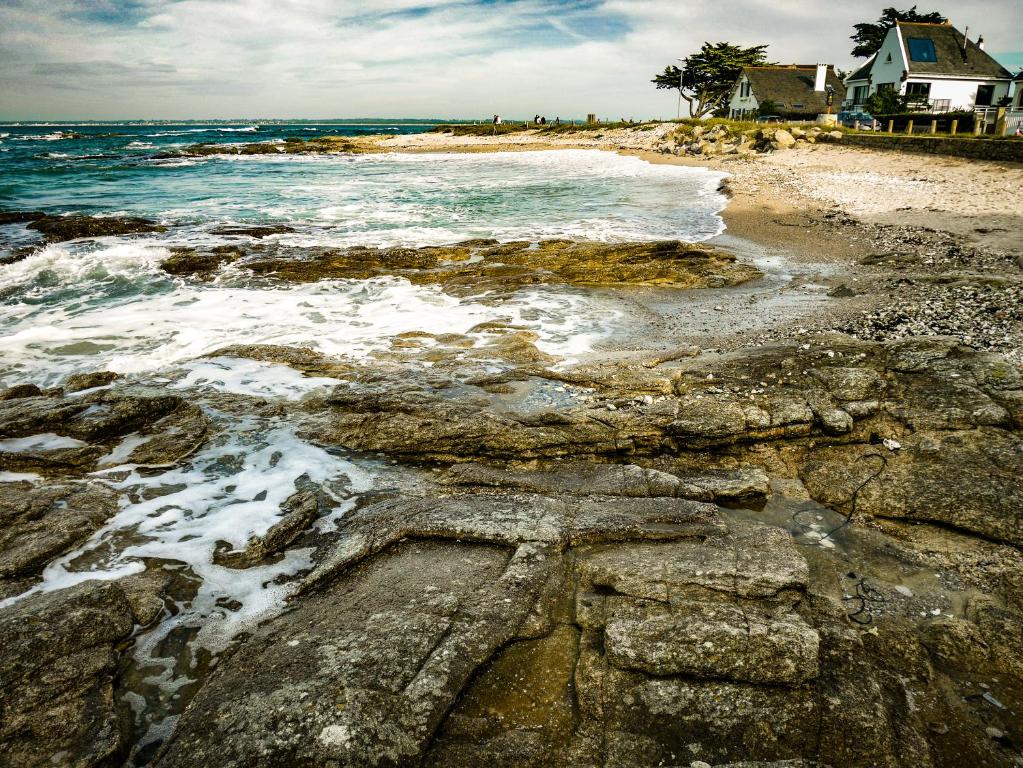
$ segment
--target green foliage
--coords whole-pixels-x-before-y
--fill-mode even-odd
[[[725,42],[714,44],[705,42],[699,52],[691,55],[685,59],[681,68],[672,65],[665,68],[664,72],[655,76],[652,81],[658,89],[677,90],[689,106],[690,114],[694,117],[703,117],[720,109],[729,95],[742,68],[746,66],[760,66],[766,63],[766,44],[744,48]]]
[[[864,105],[864,110],[873,115],[902,113],[906,108],[906,97],[893,90],[879,91],[869,96]]]
[[[869,57],[879,50],[888,31],[898,22],[943,23],[948,20],[940,12],[918,13],[915,5],[908,10],[901,11],[891,7],[885,8],[877,22],[871,23],[861,23],[853,25],[856,31],[850,38],[856,43],[851,55],[858,57]]]
[[[780,105],[769,99],[765,99],[759,102],[759,105],[756,111],[756,116],[764,116],[775,115],[780,116],[783,114]]]
[[[527,129],[522,123],[506,122],[495,126],[491,123],[469,124],[448,124],[435,126],[430,132],[449,133],[455,136],[484,136],[501,135],[519,132]]]

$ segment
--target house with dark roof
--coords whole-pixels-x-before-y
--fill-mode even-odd
[[[1020,70],[1013,79],[1012,85],[1010,89],[1011,105],[1014,110],[1019,111],[1023,111],[1023,70]]]
[[[829,96],[835,112],[845,96],[845,87],[831,64],[801,65],[794,64],[743,68],[733,88],[728,104],[729,116],[734,119],[749,117],[758,110],[761,103],[770,102],[779,115],[794,117],[811,117],[828,111]]]
[[[984,50],[983,37],[973,41],[949,23],[936,24],[898,22],[888,33],[876,54],[845,80],[847,98],[843,106],[847,109],[861,109],[871,95],[880,91],[893,90],[909,99],[909,107],[915,111],[941,112],[994,106],[1008,96],[1012,75]]]

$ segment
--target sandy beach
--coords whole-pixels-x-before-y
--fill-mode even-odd
[[[726,346],[836,330],[875,340],[933,333],[952,336],[1018,357],[1023,342],[1020,253],[1023,248],[1019,194],[1023,184],[1023,165],[877,151],[826,143],[747,157],[697,157],[664,153],[662,146],[676,126],[670,122],[646,126],[550,135],[530,131],[494,137],[429,133],[388,138],[375,145],[380,150],[402,152],[500,152],[534,150],[595,149],[637,156],[649,162],[702,167],[730,174],[724,186],[730,200],[722,213],[728,231],[711,243],[751,259],[754,252],[773,254],[796,266],[790,282],[779,290],[804,298],[823,288],[836,294],[831,300],[810,302],[812,310],[794,319],[783,312],[762,331],[738,330],[728,323],[708,324],[728,337],[716,341]],[[977,320],[989,325],[978,331]]]

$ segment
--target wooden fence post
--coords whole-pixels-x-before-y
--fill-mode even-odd
[[[914,119],[909,119],[907,123],[906,134],[911,135],[913,134],[914,124]]]
[[[934,135],[935,134],[937,133],[937,121],[936,119],[932,119],[930,126],[930,134]]]
[[[958,127],[958,120],[954,118],[951,122],[950,131],[950,135],[954,137],[957,133]]]
[[[889,134],[893,134],[894,130],[894,121],[895,120],[891,119],[888,122],[887,129],[887,133]]]
[[[973,134],[977,136],[981,135],[984,127],[983,118],[975,113],[974,118],[974,127]]]

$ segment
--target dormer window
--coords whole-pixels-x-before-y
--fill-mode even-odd
[[[933,40],[926,38],[908,38],[907,42],[909,50],[910,60],[916,62],[935,63],[937,60],[936,52]]]

